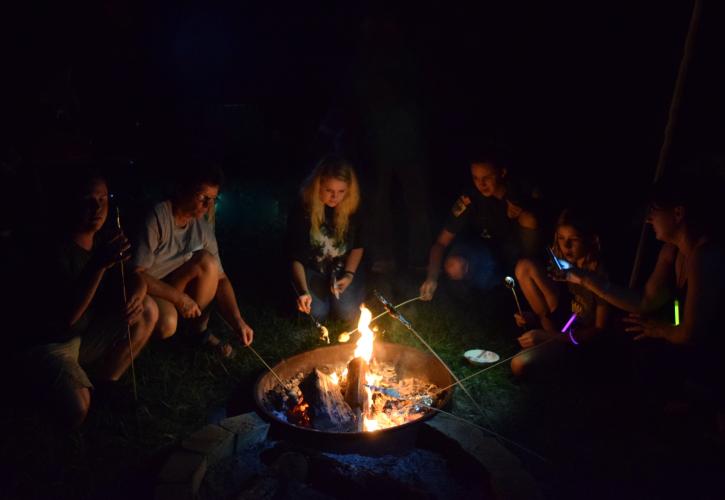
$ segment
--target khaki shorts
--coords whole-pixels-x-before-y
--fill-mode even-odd
[[[35,347],[30,353],[34,366],[40,365],[40,384],[47,386],[49,382],[52,388],[59,384],[67,384],[74,389],[87,388],[92,389],[93,385],[86,372],[86,368],[91,368],[105,358],[110,353],[117,349],[121,349],[125,347],[127,331],[124,322],[118,316],[111,318],[107,317],[94,320],[82,337],[78,336],[64,342],[51,343]]]

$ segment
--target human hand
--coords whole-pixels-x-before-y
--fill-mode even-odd
[[[125,236],[122,231],[118,230],[107,239],[96,243],[93,254],[93,263],[100,269],[105,270],[109,269],[118,263],[128,260],[131,256],[128,252],[130,248],[130,244],[128,240]]]
[[[544,330],[538,329],[534,329],[526,332],[522,335],[517,338],[518,341],[522,348],[526,349],[542,343],[550,338],[550,334]]]
[[[471,201],[470,197],[463,195],[461,195],[456,201],[453,207],[452,212],[455,217],[459,217],[466,209],[470,205]]]
[[[573,267],[568,269],[555,269],[551,270],[549,274],[551,278],[555,281],[565,282],[569,282],[575,284],[582,285],[586,276],[586,271]]]
[[[181,292],[179,297],[175,305],[179,313],[183,318],[187,319],[200,317],[202,312],[199,306],[190,296],[185,293]]]
[[[623,318],[623,322],[628,324],[631,326],[625,327],[625,331],[635,334],[633,340],[640,340],[646,337],[655,338],[667,338],[668,329],[672,326],[662,322],[649,319],[643,318],[638,314],[630,313],[627,317]]]
[[[128,324],[132,326],[137,323],[140,319],[144,309],[143,300],[144,302],[145,293],[140,289],[133,291],[128,297],[124,309],[125,318]]]
[[[297,304],[298,310],[304,313],[309,314],[311,313],[311,309],[312,299],[311,295],[308,293],[300,295],[297,299]]]
[[[534,325],[536,322],[537,317],[532,311],[526,311],[521,314],[517,313],[514,314],[515,322],[518,327],[524,327]]]
[[[434,294],[437,288],[437,280],[431,279],[426,279],[420,288],[420,292],[421,300],[428,301],[432,300]]]
[[[252,328],[242,320],[238,333],[240,339],[243,343],[246,346],[251,344],[253,340],[254,333]]]
[[[339,279],[335,280],[331,286],[331,291],[335,296],[339,298],[339,295],[343,293],[352,282],[353,278],[350,274],[345,274]]]
[[[508,200],[506,200],[507,206],[507,217],[510,219],[516,219],[522,214],[523,210],[522,208],[516,205],[515,205]]]

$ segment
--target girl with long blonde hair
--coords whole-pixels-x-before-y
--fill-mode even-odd
[[[292,278],[297,294],[297,308],[320,321],[325,320],[331,312],[343,320],[353,320],[357,315],[363,296],[362,280],[358,273],[363,253],[363,247],[358,210],[360,203],[360,192],[358,180],[352,165],[340,156],[327,156],[320,161],[304,182],[300,191],[300,204],[291,212],[288,222],[288,245],[291,252]]]

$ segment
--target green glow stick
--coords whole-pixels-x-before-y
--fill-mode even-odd
[[[679,326],[680,322],[679,312],[680,312],[679,304],[679,300],[675,299],[674,302],[674,324],[675,326]]]

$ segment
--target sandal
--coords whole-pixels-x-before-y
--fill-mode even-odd
[[[201,335],[201,342],[202,346],[224,359],[229,359],[234,356],[235,352],[231,344],[227,341],[223,341],[216,336],[212,334],[209,330],[205,330]]]

